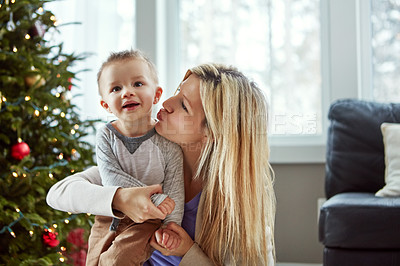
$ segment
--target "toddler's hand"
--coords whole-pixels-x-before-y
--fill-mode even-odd
[[[180,243],[181,243],[181,239],[179,235],[173,231],[165,228],[160,228],[154,233],[157,243],[161,246],[169,250],[173,250],[179,247]]]
[[[167,215],[171,214],[175,207],[175,202],[169,197],[167,197],[162,203],[157,206],[163,213],[163,214]]]

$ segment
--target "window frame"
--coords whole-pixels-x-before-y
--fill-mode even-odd
[[[370,11],[370,2],[361,0],[321,0],[320,5],[321,29],[321,44],[322,114],[322,136],[270,136],[271,163],[281,164],[292,163],[325,163],[326,145],[326,139],[328,127],[327,115],[330,103],[341,98],[359,98],[372,99],[371,80]],[[179,0],[169,0],[168,4],[163,0],[148,0],[144,1],[136,1],[136,32],[137,48],[146,51],[156,64],[160,75],[160,81],[164,89],[164,100],[173,94],[184,73],[179,73],[179,19],[178,15],[179,5]]]

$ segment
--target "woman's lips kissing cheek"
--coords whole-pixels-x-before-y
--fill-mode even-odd
[[[163,109],[160,109],[158,113],[157,114],[157,118],[159,121],[163,121],[162,116]]]

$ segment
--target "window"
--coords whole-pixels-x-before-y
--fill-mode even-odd
[[[371,2],[383,3],[386,1],[342,0],[329,0],[313,1],[287,0],[283,1],[271,0],[259,1],[229,0],[201,0],[197,1],[183,0],[170,0],[167,5],[162,1],[153,0],[167,14],[163,25],[166,38],[158,42],[167,49],[164,70],[170,77],[174,77],[176,81],[168,84],[177,84],[188,67],[206,61],[217,61],[236,65],[250,76],[266,90],[274,113],[271,119],[276,128],[272,124],[271,153],[271,161],[277,163],[324,163],[327,122],[327,112],[331,102],[340,98],[362,98],[372,100],[372,80],[377,80],[378,76],[373,79],[372,68],[373,61],[371,50]],[[305,126],[299,131],[297,114],[301,114]],[[303,131],[308,125],[316,125],[315,130]],[[391,16],[397,17],[397,12],[387,9]],[[253,52],[259,49],[256,59]],[[146,44],[137,47],[146,49]],[[312,134],[301,134],[305,132]]]
[[[97,72],[101,64],[108,56],[110,52],[134,47],[135,39],[135,2],[130,0],[118,0],[111,4],[109,0],[87,1],[70,0],[68,1],[57,1],[46,3],[46,8],[52,11],[55,15],[59,26],[60,34],[56,35],[57,43],[61,39],[64,44],[64,49],[69,52],[88,55],[85,60],[78,62],[74,70],[78,72],[77,79],[73,80],[74,87],[71,91],[73,95],[72,102],[79,107],[81,116],[85,119],[99,119],[106,120],[115,119],[114,116],[105,111],[99,104],[100,99],[97,88]],[[70,23],[78,23],[74,25],[67,25]],[[79,94],[79,98],[74,96]]]
[[[313,135],[321,135],[322,131],[321,98],[321,64],[320,11],[319,0],[305,0],[299,1],[283,0],[180,0],[179,12],[180,44],[181,49],[180,58],[180,72],[185,74],[185,70],[200,63],[211,62],[217,62],[236,66],[259,84],[268,97],[271,111],[270,118],[270,134],[286,136]]]
[[[331,102],[340,98],[359,98],[381,101],[400,101],[400,12],[400,0],[394,0],[193,0],[148,0],[144,1],[118,0],[114,5],[104,0],[94,2],[73,0],[48,3],[60,6],[55,14],[65,22],[79,21],[83,24],[72,27],[77,31],[68,35],[63,33],[65,47],[70,51],[95,53],[78,69],[89,68],[93,70],[82,74],[78,92],[85,95],[76,101],[83,114],[91,117],[107,119],[99,106],[95,81],[98,67],[111,50],[138,48],[144,50],[157,65],[164,92],[163,100],[172,95],[187,69],[200,63],[212,61],[235,65],[258,83],[266,92],[272,111],[270,119],[271,159],[273,163],[324,163],[327,122],[326,115]]]
[[[380,101],[387,102],[400,101],[400,1],[392,0],[387,1],[371,1],[371,24],[372,80],[373,99]]]

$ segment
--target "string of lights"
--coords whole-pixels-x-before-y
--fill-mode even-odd
[[[67,224],[71,221],[77,217],[77,215],[75,214],[68,213],[69,217],[64,218],[57,221],[52,221],[51,223],[40,225],[36,223],[32,223],[29,218],[25,217],[19,208],[14,209],[19,215],[19,217],[15,220],[9,224],[5,226],[0,230],[0,234],[6,233],[8,231],[12,237],[13,235],[14,239],[16,236],[15,232],[12,229],[12,227],[23,219],[24,219],[33,227],[39,227],[43,226],[45,230],[46,229],[49,230],[50,228],[50,224],[55,228],[57,227],[57,223],[63,222]],[[30,236],[32,236],[34,231],[30,230],[29,232]],[[91,214],[86,214],[89,215]]]

